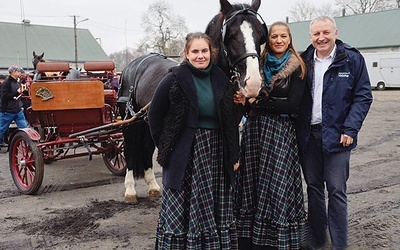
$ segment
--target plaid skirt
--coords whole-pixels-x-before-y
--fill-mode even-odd
[[[233,191],[231,187],[228,174],[223,164],[223,147],[222,136],[218,130],[197,129],[193,146],[193,150],[186,170],[182,188],[181,190],[175,190],[164,187],[162,197],[162,202],[158,221],[156,249],[191,249],[195,250],[204,249],[224,249],[229,250],[238,248],[236,228],[234,221],[233,210]]]
[[[246,123],[244,128],[241,147],[240,167],[236,174],[235,213],[238,237],[251,238],[253,244],[273,247],[279,249],[299,249],[302,244],[306,244],[308,240],[308,230],[307,215],[305,211],[300,167],[294,124],[290,117],[268,114],[249,118]]]

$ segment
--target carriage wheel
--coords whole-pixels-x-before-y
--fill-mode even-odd
[[[115,175],[122,176],[124,176],[126,172],[126,161],[123,153],[123,149],[124,141],[122,140],[117,140],[119,141],[114,141],[105,143],[104,142],[102,146],[106,149],[106,153],[102,155],[104,163],[109,170],[109,171]]]
[[[43,156],[40,149],[37,147],[37,143],[31,140],[29,136],[23,131],[18,131],[13,138],[10,145],[9,160],[10,169],[13,180],[15,184],[21,193],[26,194],[32,194],[36,193],[39,189],[42,183],[44,174],[44,169]]]

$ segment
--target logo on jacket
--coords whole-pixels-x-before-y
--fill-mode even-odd
[[[48,88],[44,87],[40,87],[36,92],[35,96],[42,98],[42,101],[46,101],[54,97],[50,90]]]
[[[348,78],[350,76],[350,72],[339,72],[338,75],[338,77],[344,77]]]

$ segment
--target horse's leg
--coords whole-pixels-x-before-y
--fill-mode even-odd
[[[142,140],[143,150],[143,160],[144,166],[145,166],[143,170],[144,172],[144,180],[148,187],[148,195],[152,197],[158,197],[161,195],[160,191],[160,187],[157,183],[155,177],[153,169],[153,155],[155,150],[155,146],[153,141],[151,137],[150,130],[147,123],[146,125],[145,123]]]
[[[125,192],[124,197],[125,202],[134,204],[138,203],[137,194],[135,188],[135,182],[133,174],[133,170],[127,170],[125,178]]]
[[[159,197],[161,196],[160,187],[157,183],[155,177],[154,173],[153,168],[150,168],[146,170],[145,171],[144,179],[149,188],[148,191],[149,196],[154,197]]]
[[[124,155],[126,160],[127,168],[125,178],[125,191],[124,198],[125,202],[130,203],[136,204],[138,202],[137,195],[135,188],[135,183],[133,171],[134,161],[133,157],[134,157],[131,152],[133,152],[135,144],[135,142],[131,136],[131,135],[134,130],[133,126],[128,126],[127,128],[123,129],[123,134],[125,139],[124,143]]]

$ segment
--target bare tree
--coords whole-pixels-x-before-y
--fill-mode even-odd
[[[115,63],[117,72],[118,71],[121,71],[135,58],[141,55],[140,51],[130,48],[128,48],[124,49],[124,50],[110,54],[109,57]]]
[[[139,51],[146,53],[149,52],[157,52],[166,55],[178,55],[183,45],[183,40],[188,30],[185,24],[184,18],[172,12],[171,6],[164,1],[160,0],[149,6],[148,10],[142,17],[142,24],[145,29],[145,36],[141,41],[139,47]]]
[[[390,1],[386,0],[336,0],[335,3],[343,9],[350,10],[352,13],[349,14],[356,14],[372,12],[380,11],[385,10],[392,9]]]
[[[309,3],[308,1],[304,0],[298,0],[300,1],[296,1],[289,11],[291,19],[294,21],[304,21],[312,19],[315,14],[316,10],[316,7]]]
[[[341,10],[339,8],[335,8],[331,3],[325,3],[327,4],[323,4],[321,7],[317,8],[317,12],[316,10],[317,16],[314,17],[321,16],[329,16],[336,17],[341,15]]]
[[[291,19],[295,21],[303,21],[310,20],[318,16],[325,15],[333,16],[337,16],[340,14],[340,10],[334,8],[331,3],[326,3],[320,7],[316,7],[306,0],[299,0],[291,7],[289,12],[291,15]]]

